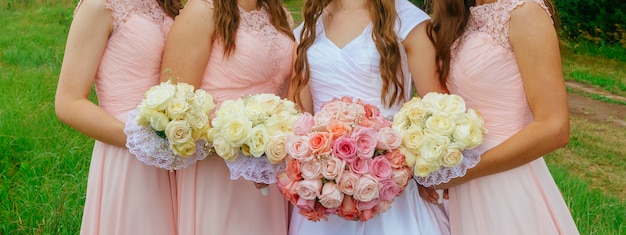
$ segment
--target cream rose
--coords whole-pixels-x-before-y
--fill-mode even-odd
[[[445,152],[441,162],[441,165],[445,167],[455,167],[459,165],[463,159],[463,155],[461,151],[457,148],[448,148]]]
[[[196,152],[196,147],[195,143],[191,142],[185,142],[187,143],[178,144],[174,144],[170,146],[174,153],[181,156],[186,157],[190,156],[191,155]]]
[[[247,142],[246,145],[250,146],[250,151],[251,155],[257,158],[261,157],[265,152],[266,147],[269,140],[269,136],[268,135],[267,130],[264,125],[260,125],[253,127],[250,132],[250,137]]]
[[[167,108],[167,112],[166,112],[169,118],[173,120],[180,120],[184,118],[185,117],[185,113],[190,109],[190,107],[184,99],[180,98],[172,98],[168,103]]]
[[[217,154],[224,159],[231,162],[235,160],[239,153],[239,148],[235,147],[233,147],[227,139],[220,135],[217,135],[213,137],[213,147],[216,153]]]
[[[389,127],[385,127],[378,130],[379,136],[378,134],[379,138],[376,146],[378,150],[379,149],[389,150],[396,149],[402,144],[402,136],[401,136],[393,129]]]
[[[451,135],[454,130],[456,124],[455,123],[453,119],[448,115],[434,114],[433,116],[429,117],[426,121],[425,125],[427,131],[433,134],[443,136],[447,136]]]
[[[341,178],[341,174],[343,173],[346,162],[338,158],[333,156],[328,157],[322,161],[322,174],[325,178],[329,180],[333,180]]]
[[[462,121],[464,122],[459,123],[452,134],[455,142],[463,146],[463,148],[467,148],[471,149],[483,143],[483,133],[478,124],[469,118],[467,118]]]
[[[448,137],[435,135],[429,133],[425,133],[423,144],[420,149],[420,154],[422,159],[429,162],[438,162],[443,156],[444,152],[448,147],[450,143],[450,139]]]
[[[415,127],[405,131],[402,141],[404,147],[411,151],[418,151],[424,141],[424,135],[423,130],[416,127]]]
[[[321,205],[327,208],[336,208],[340,206],[342,204],[344,195],[341,191],[338,190],[338,186],[335,183],[331,182],[326,182],[322,188],[321,194],[319,198],[320,199],[319,201]]]
[[[164,131],[169,123],[170,123],[170,119],[163,113],[155,111],[151,111],[151,112],[145,114],[149,117],[148,118],[150,125],[154,130],[159,131]]]
[[[216,107],[213,97],[209,94],[203,90],[199,89],[195,91],[194,95],[194,99],[192,105],[195,106],[199,107],[203,112],[208,113],[208,112]]]
[[[304,179],[297,184],[296,189],[297,194],[299,195],[301,199],[309,200],[313,200],[319,196],[321,192],[323,184],[321,179]]]
[[[303,179],[316,179],[321,177],[322,175],[322,163],[318,160],[314,159],[309,161],[301,162],[301,166],[300,168],[302,175]]]
[[[286,149],[286,136],[284,135],[279,135],[271,138],[267,144],[265,151],[267,157],[270,163],[275,164],[276,164],[284,160],[287,154]]]
[[[185,83],[180,82],[176,84],[176,87],[175,98],[180,99],[186,100],[189,99],[191,100],[194,93],[195,88],[192,85]]]
[[[414,171],[414,175],[421,177],[425,177],[429,175],[431,173],[439,169],[439,165],[436,163],[426,161],[423,159],[418,159],[416,163],[415,164]]]
[[[186,123],[188,122],[175,120],[168,123],[165,129],[165,133],[170,143],[177,144],[182,144],[191,140],[192,135],[192,131],[190,126]]]
[[[409,167],[414,167],[414,166],[416,162],[419,157],[418,155],[419,153],[414,152],[406,148],[402,147],[401,146],[398,150],[405,156],[405,161],[406,161],[405,165]]]
[[[377,180],[371,175],[366,174],[361,176],[357,182],[354,193],[353,197],[357,200],[364,202],[370,201],[379,197],[379,184]]]

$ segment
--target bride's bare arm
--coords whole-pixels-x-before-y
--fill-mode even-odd
[[[205,69],[208,62],[215,31],[214,9],[212,8],[211,4],[203,0],[190,0],[180,12],[170,30],[167,38],[163,56],[161,81],[167,81],[172,76],[178,78],[177,82],[184,82],[192,85],[197,88],[200,86]]]
[[[126,142],[126,137],[123,131],[124,127],[123,123],[90,101],[88,97],[95,79],[96,73],[112,30],[113,17],[110,10],[106,9],[104,0],[91,0],[82,2],[76,11],[69,32],[66,44],[65,52],[55,97],[55,108],[56,114],[61,121],[90,137],[108,144],[124,147]]]

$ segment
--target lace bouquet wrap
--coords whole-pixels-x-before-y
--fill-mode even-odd
[[[480,147],[483,141],[483,135],[487,133],[481,115],[473,109],[466,109],[465,101],[459,95],[430,92],[422,98],[416,97],[405,103],[398,113],[393,118],[393,128],[402,135],[402,144],[399,148],[406,157],[408,166],[413,168],[413,172],[418,183],[427,187],[447,182],[451,179],[465,175],[467,169],[474,167],[480,160],[480,155],[486,150]]]
[[[215,106],[211,95],[202,90],[194,90],[193,86],[183,83],[173,84],[168,81],[151,88],[144,94],[144,98],[134,111],[130,112],[124,131],[127,136],[127,146],[130,152],[147,165],[151,165],[169,170],[178,170],[205,158],[211,152],[211,146],[207,140],[210,127],[209,113]]]
[[[408,184],[412,174],[411,169],[406,166],[405,157],[398,149],[401,143],[401,136],[391,128],[391,122],[382,116],[377,107],[344,97],[325,103],[315,115],[305,114],[294,124],[294,135],[287,137],[287,152],[286,169],[278,175],[278,188],[287,200],[299,209],[299,213],[311,221],[326,220],[328,215],[334,214],[349,220],[367,220],[389,209],[396,196],[400,195]]]
[[[230,178],[234,180],[241,177],[259,183],[269,184],[276,183],[276,172],[284,169],[285,147],[286,136],[291,133],[291,125],[297,118],[299,114],[293,102],[279,97],[273,94],[257,94],[243,97],[237,100],[229,100],[223,101],[220,107],[215,113],[215,117],[212,121],[212,128],[209,132],[209,139],[212,140],[214,150],[221,157],[225,159],[230,172]]]

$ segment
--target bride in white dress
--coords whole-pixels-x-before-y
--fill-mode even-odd
[[[295,64],[295,74],[289,90],[289,98],[294,99],[305,111],[312,112],[318,111],[324,102],[345,96],[353,97],[377,106],[386,117],[392,117],[401,107],[402,103],[411,98],[413,85],[420,96],[432,91],[447,92],[444,85],[437,79],[434,48],[428,38],[426,31],[429,16],[406,0],[306,0],[303,13],[304,23],[297,28],[294,33],[299,43]],[[449,234],[447,212],[444,204],[437,205],[425,201],[419,196],[417,184],[412,180],[402,194],[395,199],[390,209],[366,221],[350,221],[332,214],[327,221],[313,222],[300,215],[295,207],[290,220],[289,235],[321,235],[335,234],[348,235],[424,234],[428,235]]]

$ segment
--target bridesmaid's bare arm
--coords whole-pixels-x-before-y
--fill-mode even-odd
[[[161,76],[161,81],[166,81],[172,76],[177,77],[179,82],[184,82],[192,85],[197,88],[200,86],[205,69],[208,62],[215,31],[214,10],[210,4],[203,0],[189,0],[185,6],[180,12],[170,30],[167,38],[161,67],[163,71],[169,70],[172,73],[163,72]]]
[[[437,68],[435,60],[435,49],[427,34],[427,29],[430,22],[428,20],[419,24],[411,30],[403,42],[407,55],[409,69],[418,95],[422,96],[429,92],[448,93],[447,88],[438,81]]]
[[[567,144],[569,140],[569,118],[567,98],[562,72],[557,34],[548,15],[538,4],[527,3],[511,11],[510,30],[510,39],[521,74],[528,101],[535,120],[502,143],[481,156],[481,162],[475,168],[468,170],[467,175],[459,179],[455,179],[444,186],[449,187],[480,177],[505,171],[530,162]]]
[[[287,94],[287,98],[290,100],[295,101],[295,99],[296,95],[298,95],[302,103],[299,107],[302,111],[306,112],[313,113],[313,106],[312,95],[308,84],[301,90],[299,94],[294,93],[296,88],[293,78],[294,75],[295,77],[295,73],[296,72],[292,71],[292,79],[290,79],[290,83]],[[294,44],[293,55],[294,60],[293,58],[294,64],[297,54],[297,44]],[[292,68],[294,67],[293,65]]]
[[[80,132],[97,140],[113,145],[124,147],[126,142],[126,137],[123,131],[124,124],[120,121],[90,101],[88,99],[100,62],[112,30],[113,17],[110,10],[106,9],[104,0],[90,0],[82,2],[76,11],[68,35],[64,56],[55,97],[55,111],[58,118],[62,121]]]

